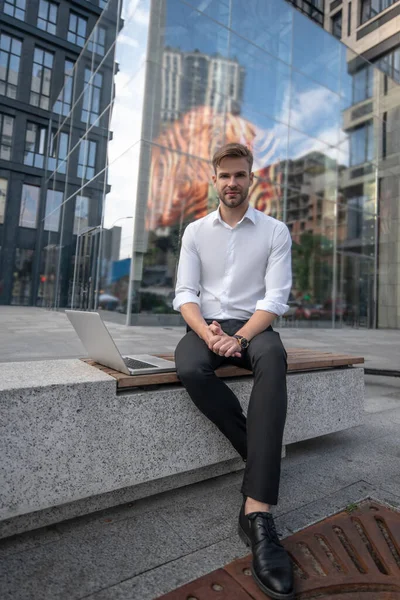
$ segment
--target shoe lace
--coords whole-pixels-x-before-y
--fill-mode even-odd
[[[260,512],[256,512],[249,516],[250,520],[254,520],[259,516],[263,518],[258,521],[260,528],[260,532],[263,539],[267,539],[270,541],[277,542],[280,546],[280,541],[275,525],[272,515],[270,515],[267,513]]]

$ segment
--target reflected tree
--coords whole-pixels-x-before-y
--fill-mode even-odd
[[[316,303],[320,303],[325,300],[329,287],[327,290],[327,283],[331,281],[333,271],[332,266],[332,244],[330,240],[324,236],[311,233],[312,232],[303,232],[300,237],[300,243],[293,243],[292,256],[292,264],[294,281],[297,292],[303,296],[307,295],[311,296]]]

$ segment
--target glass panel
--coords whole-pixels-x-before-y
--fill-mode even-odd
[[[46,205],[44,225],[44,230],[56,232],[59,230],[60,210],[61,205],[63,200],[63,193],[59,191],[47,190]]]
[[[209,19],[187,5],[179,2],[179,0],[169,0],[166,7],[165,45],[186,52],[190,52],[202,53],[206,55],[218,55],[224,57],[228,56],[228,31]]]
[[[0,224],[4,224],[5,211],[7,192],[8,181],[4,178],[0,178]]]
[[[20,227],[36,228],[37,224],[37,214],[39,203],[40,188],[36,186],[28,185],[23,184],[20,211],[20,216],[19,223]]]
[[[82,232],[88,228],[88,224],[89,222],[88,218],[89,212],[89,198],[84,196],[76,195],[75,209],[74,222],[73,230],[74,236]]]
[[[271,55],[289,63],[292,50],[292,30],[293,14],[297,11],[293,11],[290,6],[280,0],[269,0],[267,3],[262,0],[252,0],[250,3],[245,0],[232,0],[231,5],[231,28],[250,42],[269,53]]]
[[[290,121],[291,127],[301,130],[309,136],[319,139],[325,143],[336,146],[339,140],[340,116],[340,96],[334,93],[327,88],[319,85],[312,80],[293,70],[292,75],[291,106]]]
[[[323,86],[325,86],[334,92],[339,93],[340,89],[340,59],[341,47],[337,40],[321,28],[317,27],[311,20],[294,10],[293,15],[293,66],[297,69]]]
[[[211,71],[214,83],[210,93],[216,90],[230,99],[230,109],[239,114],[243,112],[244,107],[248,107],[254,112],[270,116],[279,121],[287,122],[288,113],[285,101],[290,91],[290,70],[289,66],[251,45],[246,41],[232,34],[230,41],[230,54],[233,58],[229,61],[223,61],[219,58],[211,59]]]
[[[13,271],[14,279],[12,291],[12,304],[23,305],[29,305],[31,300],[32,272],[33,267],[34,251],[33,249],[16,248],[15,257],[15,263]]]
[[[193,6],[199,11],[210,17],[214,20],[228,27],[230,20],[230,4],[231,4],[229,0],[191,0],[187,3]]]
[[[48,8],[49,4],[48,2],[44,0],[40,0],[38,14],[42,19],[47,20],[48,12]]]

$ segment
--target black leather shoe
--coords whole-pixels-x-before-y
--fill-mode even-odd
[[[287,552],[280,542],[276,530],[272,514],[265,512],[256,512],[245,515],[243,502],[239,517],[239,535],[244,543],[252,549],[253,559],[251,568],[252,574],[257,584],[264,593],[277,600],[294,600],[293,577],[293,570],[291,560]]]

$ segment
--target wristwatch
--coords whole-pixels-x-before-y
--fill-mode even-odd
[[[234,337],[238,342],[242,350],[247,349],[249,345],[249,341],[245,338],[239,335],[235,335],[231,336]]]

